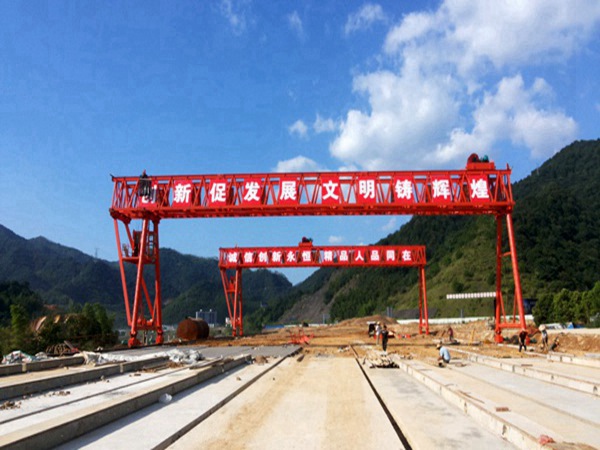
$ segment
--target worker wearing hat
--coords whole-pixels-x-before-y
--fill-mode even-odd
[[[451,357],[448,349],[440,343],[438,343],[436,347],[439,351],[438,364],[442,368],[444,364],[448,364],[450,361]]]
[[[546,326],[542,324],[543,325],[540,325],[539,329],[541,332],[541,333],[542,339],[541,337],[542,345],[542,350],[544,351],[548,350],[548,334],[546,328]]]

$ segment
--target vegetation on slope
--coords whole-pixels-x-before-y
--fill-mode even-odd
[[[516,203],[513,218],[519,267],[524,298],[539,298],[552,297],[564,289],[581,292],[591,290],[600,277],[600,198],[597,194],[600,190],[600,140],[575,142],[558,153],[526,178],[513,185],[513,192]],[[427,284],[428,306],[437,310],[438,316],[481,315],[492,315],[493,303],[492,299],[446,300],[446,293],[494,291],[496,279],[496,218],[489,216],[415,216],[399,230],[378,242],[384,244],[426,245],[427,249]],[[326,297],[331,304],[331,319],[335,320],[384,312],[388,306],[396,310],[415,309],[418,304],[418,279],[416,270],[404,269],[350,269],[325,280],[328,285]],[[504,258],[502,274],[505,299],[512,299],[512,268],[509,258]],[[281,301],[289,307],[291,301],[303,298],[302,285]],[[261,311],[262,317],[277,321],[279,306],[271,311]],[[501,221],[504,231],[503,252],[509,249],[506,237],[506,221]]]
[[[591,290],[600,276],[600,201],[600,140],[574,142],[547,161],[526,178],[513,185],[516,204],[513,216],[518,258],[524,297],[541,299],[552,298],[563,290],[582,293]],[[425,245],[427,249],[427,290],[429,307],[437,309],[439,316],[492,314],[492,300],[446,301],[447,293],[491,291],[495,289],[495,218],[487,216],[415,216],[399,230],[380,240],[381,244]],[[384,312],[388,306],[395,310],[416,309],[418,300],[418,275],[415,269],[383,269],[322,269],[294,288],[282,275],[267,271],[244,271],[244,312],[255,326],[275,321],[298,302],[317,297],[329,307],[332,320]],[[123,297],[118,265],[98,259],[41,238],[26,240],[0,225],[0,282],[16,281],[26,283],[46,303],[53,303],[65,308],[84,303],[99,303],[116,313],[119,325],[124,323]],[[199,309],[215,309],[221,318],[228,315],[216,259],[182,255],[172,250],[161,248],[162,293],[165,323],[175,323]],[[504,298],[511,299],[512,267],[506,257],[503,262]],[[135,280],[134,266],[128,265],[128,289],[132,291]],[[505,236],[502,250],[509,250]]]

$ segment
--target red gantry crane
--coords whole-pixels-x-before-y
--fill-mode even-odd
[[[311,240],[304,238],[297,247],[250,247],[220,248],[219,263],[233,336],[243,335],[242,268],[279,268],[324,267],[417,267],[419,271],[419,333],[429,333],[425,275],[426,255],[424,246],[406,246],[384,245],[360,246],[314,246]],[[231,269],[236,271],[232,277],[226,273]]]
[[[525,328],[525,321],[512,218],[514,203],[510,180],[511,168],[497,169],[493,162],[482,161],[474,154],[469,157],[466,169],[449,171],[398,171],[187,175],[143,175],[136,177],[112,177],[114,188],[110,213],[114,222],[126,311],[130,332],[129,346],[138,345],[137,333],[141,330],[155,330],[157,343],[163,343],[162,333],[159,244],[159,222],[164,219],[189,218],[303,216],[355,215],[494,215],[496,219],[496,287],[495,325],[497,341],[502,341],[501,331],[506,328]],[[502,258],[510,255],[514,282],[514,303],[512,316],[507,318],[502,295]],[[127,289],[125,263],[136,265],[136,279],[132,302]],[[145,266],[154,266],[154,300],[150,295],[144,276]],[[509,250],[504,253],[502,245],[503,221],[506,221]],[[140,230],[135,231],[130,227],[133,220],[141,220]],[[125,236],[122,240],[120,231],[124,226]]]

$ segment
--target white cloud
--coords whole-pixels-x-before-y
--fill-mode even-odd
[[[321,166],[313,160],[309,158],[302,156],[298,156],[291,159],[283,161],[278,162],[276,167],[272,171],[280,173],[289,172],[315,172],[326,171],[326,169]]]
[[[348,110],[339,127],[339,132],[330,144],[330,153],[346,167],[356,166],[368,170],[441,167],[455,161],[461,165],[471,152],[486,153],[501,143],[507,143],[529,152],[530,157],[537,159],[547,157],[576,136],[577,123],[556,105],[552,87],[541,77],[526,83],[520,73],[535,73],[536,68],[551,69],[553,65],[566,66],[569,58],[583,49],[600,24],[600,1],[584,0],[575,5],[559,0],[530,0],[522,2],[495,2],[492,8],[487,0],[445,0],[436,11],[409,14],[389,30],[382,49],[387,59],[381,60],[383,66],[376,71],[356,75],[353,84],[354,92],[365,97],[368,107]]]
[[[414,168],[423,153],[432,148],[444,137],[444,131],[453,126],[458,120],[459,106],[453,95],[454,88],[452,79],[444,77],[423,79],[417,73],[401,76],[385,71],[356,77],[354,81],[354,90],[367,95],[370,106],[370,113],[351,109],[341,127],[341,132],[330,146],[330,153],[347,165],[354,164],[369,170]]]
[[[525,88],[521,75],[512,77],[504,78],[498,83],[495,93],[486,92],[481,103],[473,112],[474,122],[473,131],[469,133],[457,128],[452,131],[450,142],[439,146],[433,156],[434,160],[446,162],[464,154],[464,149],[472,149],[476,152],[489,148],[495,141],[508,140],[514,145],[530,148],[532,158],[545,159],[576,138],[577,126],[574,120],[558,110],[549,110],[538,106],[549,93],[547,84],[538,78],[530,89]]]
[[[600,3],[595,0],[585,0],[574,3],[558,0],[539,0],[495,2],[492,8],[486,1],[474,2],[470,0],[455,0],[445,2],[441,12],[449,22],[447,42],[455,44],[464,52],[464,62],[466,66],[479,60],[490,60],[495,67],[541,61],[561,61],[574,53],[589,36],[593,28],[597,26],[600,18]]]
[[[413,13],[406,16],[400,25],[393,27],[386,37],[386,40],[384,44],[384,50],[388,53],[393,53],[397,51],[405,44],[410,43],[426,34],[435,28],[436,17],[427,13]]]
[[[328,239],[328,243],[332,245],[338,245],[343,243],[344,242],[344,238],[343,236],[339,236],[331,235]]]
[[[288,129],[289,133],[293,135],[297,135],[302,138],[308,137],[307,136],[308,128],[306,124],[301,120],[297,120],[295,123],[288,127]]]
[[[317,133],[329,132],[336,131],[338,127],[334,121],[334,120],[330,118],[326,119],[322,118],[318,113],[313,126],[314,131]]]
[[[295,11],[287,16],[288,23],[292,31],[296,34],[298,38],[303,39],[305,35],[304,34],[303,24],[301,19],[296,11]]]
[[[221,0],[219,7],[221,13],[229,23],[235,35],[241,35],[246,29],[248,20],[246,12],[244,10],[244,2],[237,2],[233,0]]]
[[[375,23],[378,22],[385,21],[386,17],[381,6],[377,4],[365,4],[361,9],[349,16],[344,27],[344,31],[346,35],[358,31],[368,29]]]

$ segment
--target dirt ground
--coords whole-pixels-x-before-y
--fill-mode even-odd
[[[436,344],[441,341],[446,345],[457,348],[479,352],[486,355],[498,357],[528,357],[527,353],[541,352],[540,333],[534,325],[528,327],[531,339],[527,352],[519,353],[517,348],[512,345],[499,345],[494,342],[494,331],[486,321],[481,321],[448,325],[429,325],[430,335],[419,334],[418,324],[401,325],[391,318],[377,315],[344,321],[334,325],[283,328],[257,335],[224,340],[209,340],[208,345],[237,345],[258,346],[292,344],[301,344],[306,354],[323,354],[345,356],[354,356],[349,346],[353,346],[359,354],[369,349],[369,345],[376,349],[375,338],[368,335],[368,322],[378,321],[386,325],[393,333],[388,344],[388,353],[395,353],[410,358],[423,359],[437,357]],[[574,355],[595,354],[600,355],[600,329],[576,330],[548,330],[550,344],[558,337],[559,345],[554,352]],[[517,343],[516,338],[518,330],[504,330],[505,344]],[[455,344],[450,344],[447,332],[450,325],[454,331]]]

